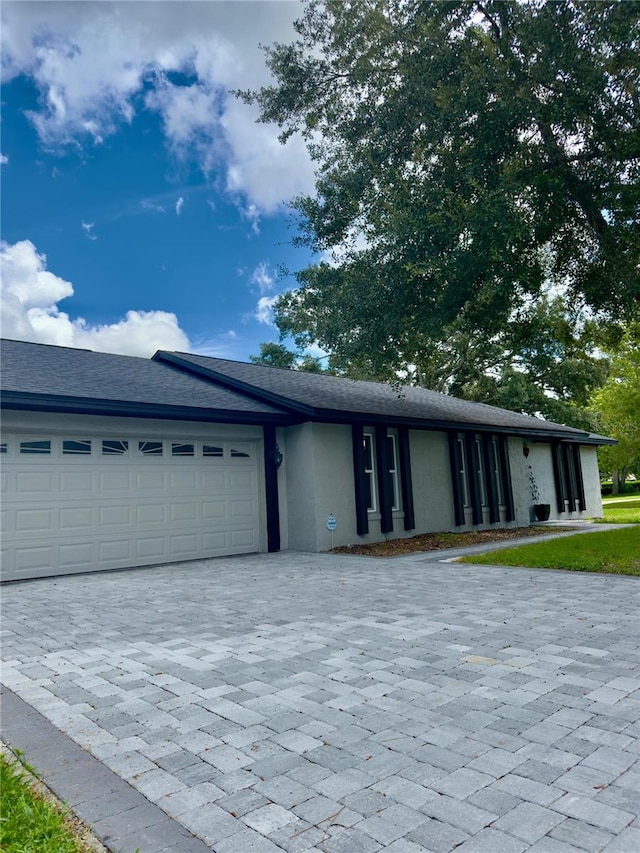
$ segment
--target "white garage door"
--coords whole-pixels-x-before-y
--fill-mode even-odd
[[[86,438],[82,436],[14,436],[5,436],[0,444],[2,488],[2,579],[7,580],[126,567],[259,551],[259,517],[256,443],[248,441],[160,439],[114,435]]]

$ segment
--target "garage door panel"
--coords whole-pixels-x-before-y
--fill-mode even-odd
[[[245,519],[253,517],[256,511],[255,502],[252,500],[235,500],[230,502],[230,514],[233,519]]]
[[[255,532],[251,527],[246,529],[234,530],[231,531],[231,545],[233,548],[244,547],[252,547],[255,543]]]
[[[232,470],[229,474],[229,487],[233,490],[244,490],[253,492],[255,489],[255,480],[253,471],[244,469]]]
[[[147,537],[140,537],[135,541],[136,556],[147,558],[162,558],[165,553],[165,536],[149,536]]]
[[[131,494],[132,490],[132,478],[131,473],[127,470],[112,470],[108,471],[99,471],[98,478],[99,490],[102,492]]]
[[[93,555],[93,547],[92,543],[76,543],[74,544],[61,544],[59,547],[59,570],[79,568],[77,567],[85,568],[94,564]]]
[[[99,525],[104,527],[115,526],[130,526],[133,522],[133,507],[130,505],[124,505],[119,505],[98,507]]]
[[[99,563],[106,566],[113,565],[125,565],[133,559],[132,544],[130,540],[113,540],[111,541],[103,541],[98,544],[98,557]]]
[[[141,503],[136,506],[136,524],[163,523],[166,521],[166,508],[164,504],[145,504]]]
[[[183,558],[190,556],[197,555],[199,552],[198,536],[194,534],[187,534],[183,535],[174,535],[170,536],[170,547],[172,555],[177,558]]]
[[[202,491],[207,494],[216,494],[228,488],[226,473],[224,469],[220,470],[207,470],[201,472]]]
[[[194,469],[189,471],[170,472],[169,479],[169,487],[171,491],[186,490],[192,493],[197,488],[197,473]]]
[[[27,577],[34,571],[43,571],[48,573],[56,564],[54,550],[53,546],[41,546],[37,547],[27,546],[17,546],[15,553],[15,566],[18,574],[23,577]]]
[[[228,538],[226,531],[212,531],[203,533],[202,540],[202,545],[203,551],[214,553],[224,553],[228,546],[227,542]]]
[[[54,515],[51,509],[21,509],[16,510],[15,517],[15,528],[17,532],[43,532],[52,533],[54,526]]]
[[[60,490],[67,498],[71,498],[80,496],[84,497],[88,497],[92,495],[94,491],[93,472],[89,470],[87,471],[75,471],[71,472],[67,471],[61,471],[60,476]]]
[[[136,477],[135,490],[138,492],[164,490],[164,483],[165,475],[164,470],[149,470],[147,471],[138,471]]]
[[[178,522],[189,522],[198,520],[198,507],[196,503],[191,502],[189,503],[180,503],[172,504],[170,508],[170,513],[171,521]]]
[[[49,495],[53,493],[54,489],[54,475],[50,472],[28,471],[18,472],[16,479],[16,491],[18,495],[28,494],[33,496],[38,493]]]
[[[95,516],[93,507],[61,507],[59,514],[59,527],[60,531],[89,529],[95,526]]]
[[[227,503],[224,501],[206,501],[202,503],[202,516],[204,520],[211,520],[225,518],[227,514]]]
[[[91,453],[64,453],[65,441],[86,446],[88,439],[79,432],[68,439],[61,436],[41,436],[48,445],[47,453],[20,453],[20,444],[32,440],[28,437],[11,435],[2,469],[3,501],[1,516],[3,528],[3,580],[7,580],[104,569],[133,567],[166,562],[252,552],[259,549],[260,535],[257,460],[261,457],[250,443],[242,446],[250,455],[234,457],[235,442],[212,439],[185,443],[169,437],[153,442],[127,436],[106,435],[119,451],[102,454],[103,438],[91,438]],[[144,452],[138,445],[160,444],[164,450],[163,456]],[[175,444],[190,451],[181,455],[167,451]]]

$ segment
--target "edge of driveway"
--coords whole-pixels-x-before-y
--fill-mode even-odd
[[[84,822],[103,845],[114,853],[210,853],[211,848],[192,835],[189,831],[58,729],[41,714],[3,685],[0,690],[0,712],[2,720],[2,740],[14,751],[19,751],[34,769],[39,779]]]

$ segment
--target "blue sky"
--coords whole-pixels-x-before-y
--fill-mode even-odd
[[[309,263],[309,254],[291,245],[296,223],[285,202],[298,192],[313,190],[313,169],[300,139],[280,147],[276,128],[255,123],[256,111],[229,95],[229,88],[258,86],[269,81],[259,43],[291,40],[298,3],[287,0],[232,0],[228,2],[10,2],[3,2],[2,173],[2,251],[3,281],[2,334],[7,337],[145,356],[159,348],[182,349],[244,360],[259,351],[259,342],[278,339],[269,308],[276,294],[294,285],[294,279],[279,276],[279,268],[299,269]]]

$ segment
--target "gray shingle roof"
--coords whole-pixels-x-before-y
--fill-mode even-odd
[[[63,401],[77,400],[162,407],[168,409],[198,409],[240,413],[252,418],[282,414],[282,410],[267,403],[262,403],[238,393],[203,381],[153,360],[91,351],[10,340],[1,340],[2,368],[2,392],[9,398],[17,393],[59,398]]]
[[[182,353],[170,353],[161,351],[153,357],[196,371],[198,375],[227,383],[231,386],[257,395],[273,403],[284,405],[288,402],[310,416],[327,417],[336,414],[357,416],[360,420],[367,417],[386,419],[390,422],[423,423],[427,425],[454,424],[460,426],[487,427],[524,434],[538,433],[576,439],[588,434],[579,430],[484,404],[466,401],[447,395],[413,386],[398,387],[383,383],[350,379]]]

